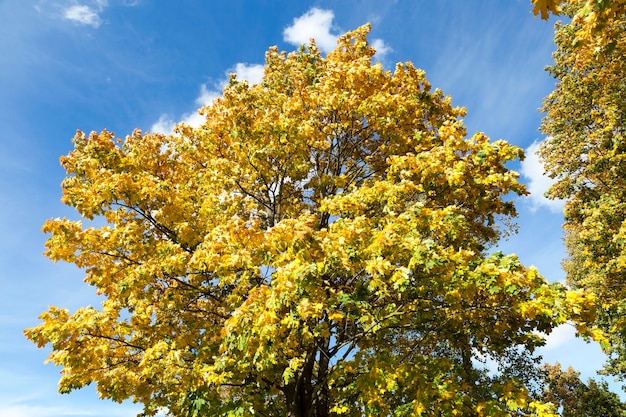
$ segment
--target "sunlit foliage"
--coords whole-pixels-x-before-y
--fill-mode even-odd
[[[85,268],[87,281],[105,300],[100,308],[86,307],[72,313],[55,306],[41,316],[42,324],[25,332],[39,346],[52,345],[51,362],[62,367],[60,389],[63,393],[95,382],[101,397],[143,403],[147,416],[163,409],[175,416],[224,415],[321,416],[509,415],[527,410],[549,417],[552,407],[532,400],[525,385],[534,363],[531,352],[544,341],[537,331],[547,332],[567,319],[589,320],[593,298],[548,283],[534,269],[524,267],[513,254],[488,253],[515,212],[510,196],[526,192],[506,163],[522,157],[521,149],[478,133],[469,138],[460,118],[466,113],[439,90],[433,90],[422,72],[409,63],[397,64],[392,73],[373,61],[366,26],[340,37],[337,48],[325,57],[313,45],[287,55],[273,48],[267,52],[264,78],[255,86],[232,78],[222,97],[201,110],[207,121],[197,129],[180,125],[175,136],[136,132],[120,141],[107,131],[75,134],[73,151],[61,159],[68,175],[63,184],[63,200],[85,219],[97,219],[102,226],[66,219],[50,219],[43,228],[50,234],[46,256]],[[483,363],[488,358],[500,366],[490,374]]]
[[[601,303],[596,324],[595,337],[609,355],[608,371],[624,376],[626,372],[626,178],[626,140],[624,136],[626,124],[626,3],[622,1],[598,1],[590,2],[572,1],[563,3],[563,14],[572,18],[571,22],[558,24],[555,33],[556,52],[554,65],[548,69],[558,81],[557,87],[546,99],[544,105],[545,117],[541,128],[548,137],[540,151],[548,173],[557,180],[550,192],[551,196],[568,200],[565,210],[566,243],[569,257],[564,264],[569,285],[593,291]]]

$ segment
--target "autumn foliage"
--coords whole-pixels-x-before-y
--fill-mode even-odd
[[[490,251],[516,212],[509,196],[526,192],[505,164],[521,157],[523,151],[501,140],[493,142],[480,132],[468,137],[461,119],[465,112],[440,91],[432,89],[423,72],[409,63],[398,64],[392,73],[371,60],[375,52],[367,43],[367,25],[338,39],[338,47],[325,57],[313,45],[287,55],[273,48],[267,52],[264,78],[255,86],[232,78],[222,97],[201,110],[207,121],[197,129],[181,125],[173,136],[136,131],[122,141],[107,131],[75,134],[73,151],[61,159],[68,176],[63,182],[63,202],[75,208],[84,221],[53,219],[46,223],[48,258],[70,262],[85,270],[85,281],[105,298],[101,307],[86,307],[74,312],[55,307],[42,314],[40,325],[25,332],[38,346],[51,345],[50,361],[62,367],[60,390],[64,393],[94,382],[101,397],[144,403],[146,416],[161,410],[175,416],[224,415],[321,416],[508,415],[525,412],[552,416],[553,407],[530,400],[524,371],[533,366],[532,351],[544,341],[537,331],[547,332],[567,319],[589,320],[591,299],[557,284],[549,285],[534,269],[523,267],[515,256]],[[500,364],[497,373],[488,373],[481,361],[489,358]]]
[[[546,364],[540,368],[541,378],[541,392],[539,397],[558,406],[561,417],[621,417],[626,416],[626,405],[620,400],[619,396],[608,389],[608,384],[604,381],[598,382],[591,378],[585,383],[579,378],[580,373],[575,371],[570,367],[566,370],[562,370],[560,364],[552,365]]]
[[[568,256],[564,263],[568,282],[573,288],[582,288],[594,293],[599,301],[597,320],[593,324],[594,336],[608,355],[607,371],[623,378],[626,374],[626,285],[626,183],[624,173],[626,169],[626,83],[626,38],[624,29],[626,22],[626,2],[622,0],[562,2],[562,14],[570,20],[557,24],[555,35],[556,50],[553,64],[548,69],[558,82],[556,88],[544,101],[545,116],[541,129],[548,137],[542,145],[540,152],[548,174],[557,180],[549,193],[551,197],[566,199],[564,226]]]

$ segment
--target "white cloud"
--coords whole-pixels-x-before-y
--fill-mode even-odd
[[[384,56],[388,53],[392,51],[392,48],[387,45],[382,39],[375,39],[371,42],[371,46],[376,50],[376,57],[379,59],[383,59]]]
[[[334,13],[332,10],[325,10],[313,7],[302,16],[294,19],[292,25],[285,28],[283,32],[283,40],[293,45],[298,46],[309,43],[313,38],[320,51],[327,53],[335,48],[339,34],[334,32],[341,32],[341,29],[333,25]],[[371,46],[377,51],[376,58],[380,59],[393,50],[381,39],[375,39],[371,41]]]
[[[562,212],[564,204],[564,200],[557,199],[553,200],[546,198],[544,194],[555,181],[544,174],[544,168],[537,154],[537,152],[540,146],[540,142],[535,141],[525,150],[526,154],[526,158],[521,164],[521,174],[528,179],[527,187],[530,194],[531,209],[535,210],[543,206],[556,213]]]
[[[180,123],[184,123],[186,125],[196,128],[200,126],[204,123],[205,118],[196,111],[183,115]]]
[[[199,97],[195,101],[196,104],[200,106],[205,106],[210,104],[217,98],[221,96],[221,92],[215,90],[211,90],[207,89],[206,84],[201,84],[201,92]]]
[[[247,80],[251,84],[258,84],[261,80],[264,74],[264,65],[260,64],[237,63],[234,68],[234,72],[236,75],[238,80]]]
[[[323,52],[327,52],[335,48],[338,35],[330,33],[334,28],[333,24],[334,14],[332,10],[324,10],[314,7],[300,17],[294,19],[293,24],[285,29],[283,33],[285,41],[297,46],[308,43],[313,37],[319,49]],[[247,80],[251,85],[258,84],[264,75],[264,65],[260,64],[238,63],[226,72],[225,78],[214,84],[213,89],[208,88],[206,84],[201,85],[199,96],[195,99],[195,104],[201,107],[209,105],[217,98],[222,95],[222,91],[228,82],[228,75],[234,73],[238,80]],[[164,114],[151,126],[150,131],[168,134],[172,134],[177,123],[171,115]],[[204,121],[204,117],[196,112],[186,113],[179,118],[179,122],[194,127],[199,127]],[[381,58],[392,50],[382,39],[374,39],[371,44],[377,52],[377,57]]]
[[[572,323],[566,323],[557,327],[548,335],[542,334],[546,339],[546,344],[540,349],[545,350],[549,350],[556,349],[562,346],[570,343],[576,339],[576,330]]]
[[[150,131],[153,132],[167,134],[172,134],[176,125],[180,122],[195,128],[200,126],[204,121],[204,117],[197,112],[199,111],[193,111],[195,112],[186,113],[181,116],[177,122],[172,115],[166,114],[161,115],[157,121],[151,126]],[[207,106],[213,102],[213,100],[221,96],[221,92],[216,90],[209,90],[205,84],[202,84],[200,90],[200,95],[195,99],[195,104],[201,107]],[[221,86],[223,87],[226,84],[222,82]]]
[[[150,131],[152,132],[159,133],[168,134],[172,133],[176,124],[174,120],[171,115],[164,114],[159,117],[159,119],[151,126]]]
[[[151,126],[150,131],[167,134],[172,134],[177,123],[182,123],[195,128],[201,126],[204,121],[204,116],[200,115],[196,110],[195,112],[186,113],[181,116],[179,122],[176,122],[172,116],[167,114],[161,115],[157,121]],[[258,84],[262,78],[264,73],[264,66],[260,64],[237,63],[231,70],[225,72],[225,76],[233,72],[238,80],[245,80],[252,84]],[[228,84],[228,77],[226,77],[214,85],[214,89],[209,89],[205,83],[201,85],[199,96],[195,99],[195,104],[201,107],[209,105],[217,98],[221,96],[223,88]]]
[[[328,52],[336,47],[338,35],[330,32],[335,28],[333,24],[334,14],[332,10],[324,10],[314,7],[300,17],[294,19],[293,24],[285,29],[283,33],[285,41],[297,46],[308,43],[313,37],[319,49],[323,52]],[[238,63],[224,75],[235,73],[237,80],[247,80],[251,85],[258,84],[264,75],[264,66],[259,64]],[[227,76],[210,89],[206,84],[201,85],[200,94],[194,102],[201,107],[211,104],[214,100],[222,95],[222,91],[229,81]],[[150,131],[168,134],[172,133],[177,123],[171,115],[163,114],[151,127]],[[183,114],[180,118],[180,122],[193,127],[199,127],[205,119],[197,111]],[[377,58],[381,58],[392,50],[382,39],[373,39],[372,46],[377,52]]]
[[[79,24],[90,26],[97,28],[102,24],[102,20],[99,15],[101,9],[93,8],[89,6],[85,5],[75,5],[65,9],[64,14],[65,18]]]
[[[298,46],[304,44],[308,44],[311,38],[314,38],[317,46],[323,52],[328,52],[336,47],[336,41],[338,36],[331,33],[333,26],[332,22],[334,18],[334,14],[332,10],[324,10],[314,7],[300,17],[294,19],[292,25],[284,29],[283,34],[283,39],[290,44]]]

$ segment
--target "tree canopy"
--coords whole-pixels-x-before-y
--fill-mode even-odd
[[[577,29],[575,38],[576,44],[584,44],[603,47],[613,42],[615,37],[619,37],[621,29],[613,24],[616,20],[620,20],[626,11],[626,0],[530,0],[533,7],[532,11],[535,16],[540,15],[542,19],[548,19],[551,13],[556,16],[561,15],[571,18],[574,25]]]
[[[626,416],[626,405],[620,400],[619,396],[608,389],[608,384],[603,381],[599,383],[592,378],[585,383],[579,379],[580,373],[575,371],[570,366],[566,371],[562,370],[560,364],[551,365],[545,364],[541,369],[541,391],[540,396],[542,400],[551,402],[559,408],[561,417],[621,417]]]
[[[74,312],[53,306],[41,316],[42,323],[25,334],[40,347],[51,345],[50,362],[62,367],[61,393],[95,383],[100,396],[118,401],[129,399],[144,404],[146,416],[163,410],[174,416],[223,415],[322,416],[507,415],[522,413],[553,416],[553,407],[533,400],[527,388],[534,348],[543,344],[541,334],[572,317],[583,323],[591,319],[593,297],[549,283],[532,268],[524,267],[515,256],[490,251],[516,212],[509,196],[526,192],[506,163],[522,157],[522,150],[501,140],[492,141],[480,132],[468,137],[461,118],[466,113],[439,90],[432,90],[423,72],[409,63],[398,63],[392,73],[371,60],[376,51],[367,42],[368,25],[341,37],[335,50],[323,57],[314,44],[287,55],[272,47],[267,53],[264,78],[256,86],[232,78],[222,97],[201,110],[207,120],[197,130],[181,124],[174,135],[135,132],[122,141],[109,132],[75,133],[73,151],[60,159],[68,175],[63,182],[63,202],[75,208],[82,220],[51,219],[43,227],[49,234],[46,256],[71,263],[85,270],[85,281],[104,297],[101,307],[84,307]],[[499,370],[488,372],[485,359],[496,361]]]
[[[584,2],[571,1],[564,5],[562,13],[572,18],[570,22],[557,24],[555,35],[556,51],[554,55],[555,64],[548,69],[558,81],[556,88],[545,100],[543,110],[546,114],[541,129],[548,137],[542,146],[540,152],[547,171],[557,181],[548,194],[553,197],[566,199],[565,220],[566,242],[568,257],[564,264],[569,285],[593,291],[601,302],[595,325],[609,337],[597,336],[609,358],[607,369],[614,374],[626,375],[626,247],[626,179],[626,140],[624,136],[626,125],[626,38],[624,29],[626,22],[626,3],[622,1]],[[596,9],[590,9],[592,2]]]

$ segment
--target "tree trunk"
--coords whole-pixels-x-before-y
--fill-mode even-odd
[[[329,361],[330,360],[328,353],[329,339],[327,338],[321,341],[320,356],[317,375],[317,393],[315,403],[316,401],[316,413],[315,417],[329,417],[329,396],[327,379],[328,375]]]
[[[312,379],[317,349],[312,346],[308,352],[302,370],[295,380],[291,381],[284,389],[288,414],[287,417],[315,417],[312,411],[313,401],[313,392]]]

